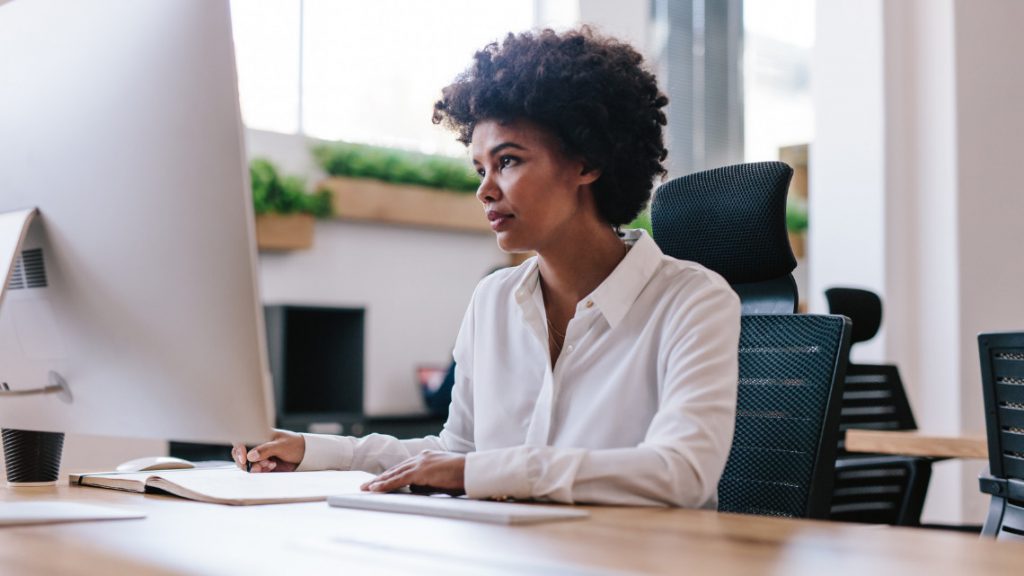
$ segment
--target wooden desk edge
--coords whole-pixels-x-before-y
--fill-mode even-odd
[[[846,431],[845,449],[849,452],[857,452],[944,458],[988,459],[987,438],[975,436],[957,437],[927,435],[916,432],[851,429]]]

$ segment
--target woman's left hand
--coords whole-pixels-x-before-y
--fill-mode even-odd
[[[363,490],[375,492],[390,492],[406,486],[431,488],[437,491],[452,494],[460,494],[464,492],[465,455],[458,453],[426,450],[390,468],[372,480],[360,486]]]

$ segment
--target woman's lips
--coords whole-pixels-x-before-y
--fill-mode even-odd
[[[498,211],[487,211],[486,214],[488,220],[493,231],[498,232],[507,229],[511,220],[514,216],[510,214],[497,212]]]

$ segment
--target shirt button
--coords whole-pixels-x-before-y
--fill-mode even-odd
[[[566,351],[571,353],[574,349],[574,345],[571,345],[571,344],[566,347]]]
[[[593,306],[594,305],[592,300],[588,300],[585,305],[586,308],[592,308]]]

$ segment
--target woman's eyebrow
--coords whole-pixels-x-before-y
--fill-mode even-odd
[[[523,146],[511,141],[507,141],[499,144],[491,148],[489,152],[489,156],[493,156],[505,149],[510,148],[526,151],[527,149]]]

